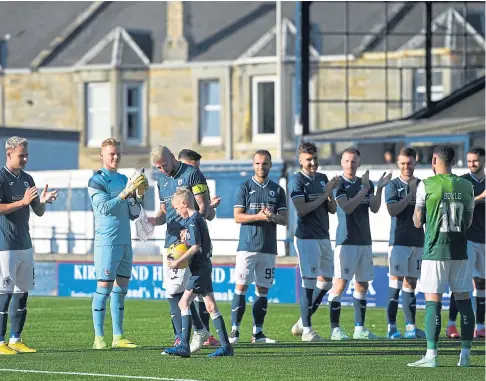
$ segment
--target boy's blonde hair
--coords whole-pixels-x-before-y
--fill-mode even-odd
[[[174,195],[173,196],[172,201],[176,200],[183,201],[187,202],[188,206],[190,209],[194,209],[194,197],[192,193],[188,188],[184,187],[178,187]]]
[[[103,141],[101,145],[101,149],[102,149],[107,146],[110,146],[119,147],[121,142],[114,138],[108,138]]]

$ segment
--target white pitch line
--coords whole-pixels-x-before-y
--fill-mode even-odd
[[[64,375],[82,376],[93,377],[121,378],[130,379],[146,380],[163,381],[202,381],[200,380],[187,379],[175,378],[153,377],[147,376],[133,376],[125,375],[103,374],[92,373],[72,372],[46,371],[38,370],[33,370],[11,369],[0,369],[0,372],[9,372],[26,373],[41,374]]]

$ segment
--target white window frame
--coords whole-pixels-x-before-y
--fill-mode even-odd
[[[123,118],[123,136],[124,140],[128,145],[133,146],[142,146],[145,139],[145,112],[144,114],[145,106],[145,87],[143,82],[134,81],[132,82],[125,82],[123,85],[123,102],[122,106]],[[140,130],[140,134],[139,138],[128,138],[128,113],[134,113],[138,111],[138,121]],[[127,106],[128,100],[128,90],[133,88],[137,88],[139,95],[138,105],[129,107]]]
[[[273,75],[264,75],[260,76],[252,76],[252,86],[251,90],[252,100],[252,142],[276,142],[276,126],[274,120],[274,133],[259,133],[259,111],[258,86],[260,83],[273,82],[274,86],[274,119],[277,111],[276,108],[276,88],[277,76]]]
[[[111,117],[112,113],[111,106],[111,86],[110,82],[86,82],[84,86],[85,108],[86,111],[85,116],[85,127],[86,139],[85,137],[86,146],[91,147],[95,147],[99,148],[103,140],[111,136],[112,134],[112,122]],[[89,115],[95,113],[106,113],[108,116],[109,124],[104,138],[96,139],[90,138],[90,130],[94,127],[89,124],[90,120]],[[108,90],[107,93],[109,97],[105,107],[99,104],[93,105],[90,104],[90,94],[94,89],[103,87]]]
[[[432,69],[432,72],[439,72],[442,77],[442,85],[433,85],[432,83],[431,90],[431,100],[434,102],[441,100],[445,97],[445,87],[443,83],[444,77],[443,79],[444,74],[442,69]],[[416,94],[426,94],[426,88],[425,84],[420,86],[415,86],[414,91],[414,98]],[[419,73],[425,75],[425,69],[417,69],[415,75],[415,79]],[[424,103],[422,106],[423,107],[427,106]],[[415,108],[415,101],[414,106]]]
[[[219,78],[205,78],[198,81],[198,110],[199,116],[198,120],[199,124],[198,128],[199,134],[200,144],[206,146],[218,146],[222,145],[222,129],[223,125],[222,120],[222,105],[221,107],[222,91],[221,82]],[[202,136],[202,127],[204,123],[205,119],[204,120],[205,111],[219,111],[219,136],[208,136],[206,137]],[[208,104],[208,99],[203,99],[203,95],[201,91],[201,86],[205,83],[209,82],[216,82],[219,84],[220,98],[220,104]]]

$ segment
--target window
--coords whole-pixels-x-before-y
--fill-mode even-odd
[[[93,82],[85,84],[86,106],[86,144],[90,147],[99,147],[103,140],[111,136],[111,87],[109,82]]]
[[[123,113],[124,139],[130,145],[141,145],[143,141],[143,84],[139,83],[125,83],[124,88]]]
[[[199,82],[199,138],[202,145],[219,145],[222,143],[221,132],[221,113],[220,90],[220,82],[217,80],[203,80]]]
[[[413,99],[414,101],[413,105],[414,111],[418,111],[426,106],[426,77],[424,69],[418,69],[415,71],[414,86],[414,95]],[[436,70],[432,70],[431,100],[435,102],[445,97],[445,92],[443,84],[442,71],[438,69]]]
[[[271,140],[275,139],[275,86],[276,76],[262,76],[260,77],[253,77],[252,82],[252,122],[253,140]]]

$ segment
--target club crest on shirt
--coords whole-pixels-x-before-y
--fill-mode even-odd
[[[275,191],[271,190],[269,193],[271,197],[274,197],[275,195]]]
[[[28,189],[29,185],[29,184],[26,180],[24,183],[25,187],[27,187]]]
[[[179,186],[182,185],[183,180],[182,179],[178,179],[177,183],[178,183]]]
[[[321,185],[323,191],[325,191],[326,184],[325,181],[320,181],[320,185]]]
[[[9,276],[8,276],[4,279],[3,284],[4,288],[7,288],[12,282],[12,278]]]

